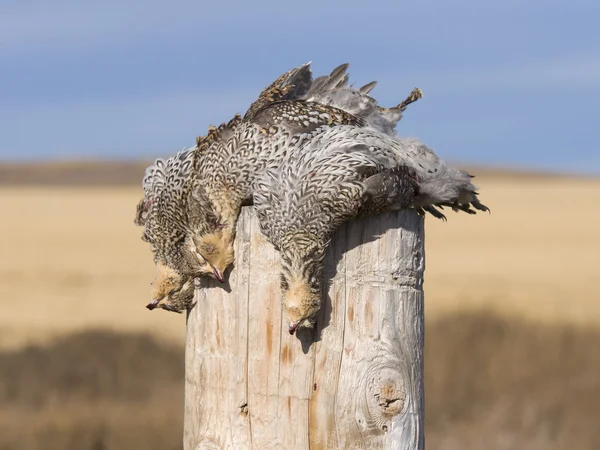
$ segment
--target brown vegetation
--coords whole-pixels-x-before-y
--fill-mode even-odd
[[[0,353],[0,450],[138,450],[168,450],[181,448],[182,427],[184,361],[182,348],[172,344],[164,345],[148,335],[95,331],[87,331],[63,338],[47,346],[33,346]]]
[[[600,329],[580,326],[535,323],[514,317],[502,317],[479,312],[452,315],[426,325],[425,379],[427,448],[444,450],[473,449],[499,450],[510,449],[548,450],[557,449],[596,449],[600,440],[598,421],[600,409]]]
[[[428,449],[450,450],[466,448],[496,450],[525,448],[535,450],[572,449],[595,449],[600,441],[600,430],[597,425],[600,412],[600,330],[566,325],[548,325],[472,311],[429,322],[426,328],[426,436]],[[45,347],[32,347],[0,353],[0,450],[165,450],[181,448],[183,400],[183,350],[176,346],[161,344],[148,335],[89,331],[73,335]]]
[[[65,162],[59,163],[55,162],[50,164],[39,163],[35,164],[9,163],[0,164],[0,186],[101,186],[132,185],[137,186],[141,185],[141,180],[144,175],[145,169],[152,162],[114,162],[110,161],[100,162]]]

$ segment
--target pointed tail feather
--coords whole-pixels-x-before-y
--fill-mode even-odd
[[[423,93],[421,89],[420,88],[416,88],[412,90],[408,97],[399,104],[396,108],[403,112],[404,111],[405,111],[408,105],[415,102],[423,97]]]
[[[393,107],[389,108],[378,106],[379,111],[382,118],[392,125],[394,129],[403,116],[403,112],[405,112],[408,106],[423,97],[423,94],[420,88],[414,88],[405,100]]]
[[[349,63],[344,63],[335,68],[329,75],[321,76],[315,79],[312,84],[305,97],[311,97],[321,95],[327,92],[344,87],[346,87],[349,76],[346,72],[349,66]]]
[[[359,88],[358,91],[361,94],[365,95],[369,94],[372,89],[377,85],[377,81],[373,81]]]
[[[274,102],[285,100],[299,99],[307,94],[309,90],[314,84],[312,77],[312,72],[310,66],[310,61],[281,75],[261,92],[259,96],[250,106],[243,119],[245,121],[249,120],[257,114],[258,112]]]

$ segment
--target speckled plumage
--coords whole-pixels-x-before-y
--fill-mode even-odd
[[[193,277],[212,274],[222,282],[225,269],[233,262],[233,244],[235,229],[241,206],[252,201],[252,188],[255,181],[264,171],[279,167],[289,156],[326,129],[341,125],[360,127],[385,125],[387,133],[400,118],[405,105],[396,107],[392,116],[388,114],[389,110],[377,106],[375,100],[366,95],[375,85],[370,83],[357,90],[347,88],[347,65],[338,66],[330,75],[313,80],[309,65],[305,64],[284,74],[262,92],[243,118],[237,116],[229,122],[218,127],[211,126],[206,136],[197,138],[196,147],[165,161],[160,160],[147,170],[144,185],[145,196],[136,211],[136,224],[145,225],[145,239],[152,243],[158,270],[151,307],[159,305],[165,309],[175,302],[179,305],[190,305],[190,298],[183,301],[178,297]],[[352,113],[336,107],[337,104],[348,108]],[[377,117],[387,115],[383,121]],[[173,299],[162,303],[163,298]],[[328,104],[321,104],[320,99]]]
[[[322,86],[317,90],[312,89],[312,76],[308,67],[304,65],[287,73],[268,88],[250,108],[242,120],[236,120],[233,126],[223,126],[211,129],[209,141],[203,138],[197,150],[194,168],[200,189],[195,189],[196,194],[210,204],[220,228],[208,233],[191,230],[198,252],[222,273],[233,260],[233,243],[238,216],[242,205],[251,203],[253,183],[265,170],[277,167],[307,141],[325,129],[340,125],[355,127],[364,127],[368,125],[367,120],[347,112],[332,105],[323,105],[314,101],[307,101],[302,98],[323,94],[339,88],[338,82]],[[208,235],[222,257],[220,264],[212,260],[202,250]],[[335,79],[340,72],[339,68],[323,79]],[[370,111],[368,119],[374,116]],[[341,66],[344,72],[347,66]],[[296,83],[292,86],[287,83]]]
[[[298,326],[311,326],[320,307],[320,290],[323,271],[323,261],[329,240],[337,227],[345,221],[353,218],[399,208],[413,207],[420,211],[427,211],[438,217],[443,217],[435,206],[451,206],[455,209],[470,212],[488,209],[479,202],[469,174],[448,166],[423,144],[413,139],[402,139],[368,127],[361,128],[341,125],[324,129],[314,135],[277,167],[266,171],[255,184],[254,203],[263,232],[281,253],[283,305],[291,324],[291,332]]]
[[[156,278],[153,284],[152,295],[153,302],[147,308],[152,309],[160,304],[161,308],[179,312],[193,303],[193,274],[209,270],[198,262],[197,258],[193,255],[188,236],[191,222],[199,207],[189,193],[194,179],[193,175],[194,149],[186,149],[167,159],[159,159],[147,169],[143,182],[144,197],[137,206],[135,223],[145,227],[142,239],[151,245],[157,270]],[[202,212],[202,223],[210,223],[210,214]]]

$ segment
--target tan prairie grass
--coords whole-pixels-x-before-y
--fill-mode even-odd
[[[185,316],[159,311],[149,312],[144,306],[148,303],[153,272],[152,256],[147,244],[140,240],[142,229],[133,224],[135,206],[141,197],[140,189],[130,188],[52,187],[48,188],[24,188],[0,190],[0,203],[3,213],[0,228],[2,255],[0,265],[0,338],[5,345],[17,345],[24,342],[37,341],[68,332],[97,326],[125,330],[147,330],[158,336],[165,336],[180,341],[184,338]]]
[[[166,337],[180,343],[184,336],[184,317],[162,311],[149,312],[144,307],[148,300],[153,271],[150,249],[140,240],[141,230],[133,224],[135,206],[142,194],[138,187],[98,187],[75,185],[66,187],[0,187],[0,343],[6,346],[15,346],[90,327],[102,327],[123,330],[146,330],[159,337]],[[476,179],[483,201],[491,207],[492,213],[469,216],[448,211],[446,224],[429,216],[426,221],[426,314],[432,318],[458,310],[473,308],[489,308],[549,322],[600,323],[600,288],[597,281],[600,261],[600,180],[559,177],[497,175],[492,172]]]
[[[545,321],[566,321],[576,323],[600,323],[600,235],[597,231],[600,227],[600,180],[587,180],[536,177],[528,178],[475,178],[480,187],[481,197],[493,209],[490,215],[483,214],[472,217],[462,214],[447,213],[448,223],[428,220],[426,224],[426,253],[425,291],[426,311],[430,314],[441,314],[468,307],[497,309]]]

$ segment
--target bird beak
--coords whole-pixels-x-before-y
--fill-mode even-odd
[[[296,322],[290,322],[289,325],[289,334],[293,336],[300,323],[300,320]]]
[[[221,283],[225,283],[225,279],[223,273],[213,266],[211,266],[213,270],[213,272],[215,279],[219,281]]]
[[[152,310],[156,308],[159,305],[160,301],[161,300],[155,300],[150,303],[146,305],[146,308],[150,310]]]

